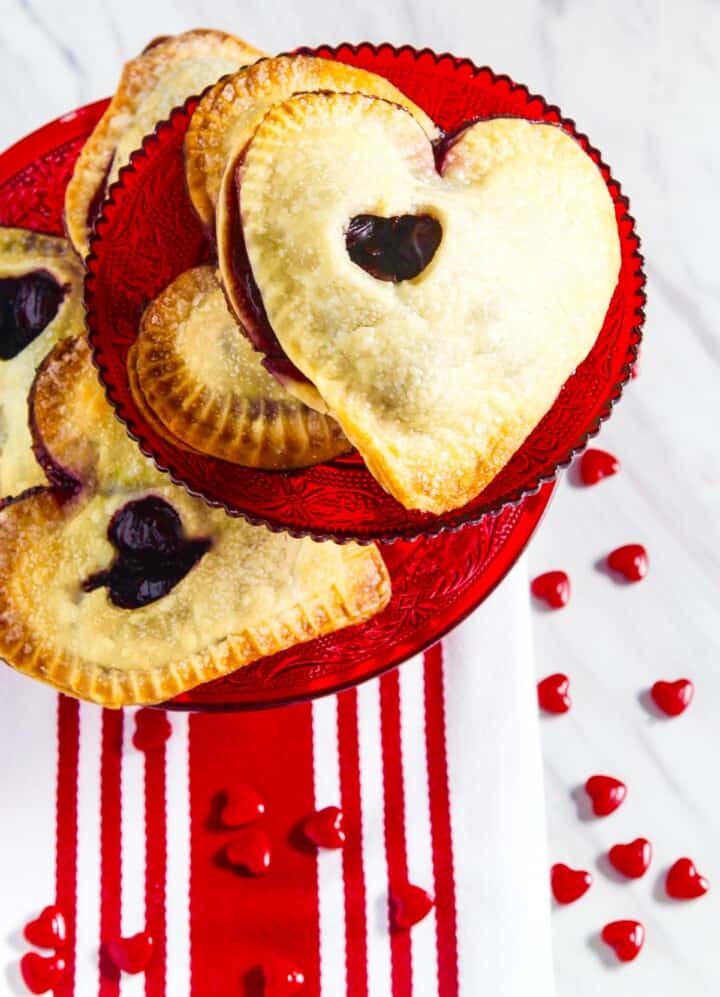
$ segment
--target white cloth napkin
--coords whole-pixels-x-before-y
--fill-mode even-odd
[[[249,715],[169,715],[173,733],[165,745],[143,754],[133,745],[134,711],[116,714],[68,701],[5,668],[0,671],[1,820],[0,825],[0,971],[11,994],[26,994],[18,963],[32,947],[22,939],[23,926],[57,898],[69,925],[65,975],[55,991],[61,997],[103,994],[196,997],[242,993],[243,979],[253,995],[253,967],[291,963],[305,973],[307,995],[389,997],[481,997],[553,997],[548,887],[541,769],[526,566],[522,560],[486,603],[430,653],[413,659],[396,672],[345,694],[301,706]],[[248,879],[218,865],[212,858],[232,836],[209,823],[216,794],[239,780],[252,783],[266,799],[266,815],[260,823],[273,841],[273,861],[266,876]],[[307,851],[287,832],[306,812],[329,805],[343,805],[349,842],[342,851]],[[148,969],[134,977],[118,973],[98,953],[108,939],[147,928],[156,939]],[[392,933],[388,926],[388,893],[410,882],[436,896],[436,909],[408,933]]]

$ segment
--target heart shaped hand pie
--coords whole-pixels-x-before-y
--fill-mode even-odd
[[[185,139],[185,151],[187,184],[192,202],[201,220],[209,226],[214,222],[223,177],[229,165],[231,177],[233,163],[251,139],[256,128],[270,107],[300,92],[359,92],[387,99],[409,109],[433,137],[437,131],[431,120],[391,83],[374,73],[325,59],[306,56],[282,56],[275,58],[262,60],[219,82],[203,96],[193,114]]]
[[[211,266],[201,266],[181,274],[145,311],[137,339],[128,356],[129,378],[136,403],[146,417],[150,417],[156,429],[173,443],[239,464],[276,469],[301,467],[327,460],[351,449],[335,421],[311,409],[289,394],[262,366],[261,357],[241,333],[227,306],[225,297]]]
[[[76,335],[84,329],[82,301],[82,266],[66,240],[16,228],[0,227],[0,501],[33,486],[44,483],[45,478],[33,455],[31,435],[28,426],[28,394],[38,365],[57,341],[68,335]]]
[[[175,36],[162,38],[151,44],[138,56],[125,65],[116,93],[81,152],[66,192],[65,211],[67,231],[77,251],[84,257],[89,249],[89,238],[98,209],[110,184],[117,179],[120,168],[129,161],[131,153],[141,145],[144,137],[177,106],[221,77],[259,58],[263,53],[238,38],[220,31],[197,29]]]
[[[469,502],[496,475],[551,406],[566,379],[589,352],[599,332],[617,280],[620,257],[614,207],[599,170],[576,141],[557,127],[518,119],[491,119],[468,126],[444,148],[439,172],[427,134],[410,113],[392,103],[359,94],[300,94],[268,111],[234,171],[245,249],[269,324],[288,360],[309,380],[379,482],[406,507],[440,514]],[[383,264],[383,280],[350,251],[357,219],[402,219],[408,216],[433,219],[437,226],[404,223],[409,248],[394,244],[392,254],[371,243],[387,225],[364,225],[362,251]],[[407,251],[424,265],[411,279],[388,273],[388,259]],[[221,249],[222,276],[233,263]]]
[[[57,484],[10,503],[0,513],[0,654],[14,667],[70,693],[111,707],[160,701],[276,651],[372,616],[387,604],[390,593],[387,571],[376,548],[298,540],[231,518],[172,485],[140,455],[103,399],[84,340],[61,342],[40,369],[32,394],[32,418],[45,462]]]

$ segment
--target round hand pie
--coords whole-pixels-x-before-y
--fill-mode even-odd
[[[88,349],[82,341],[61,344],[40,371],[33,391],[34,421],[53,466],[66,472],[65,485],[37,490],[0,510],[0,653],[13,667],[70,693],[110,707],[157,702],[289,646],[369,618],[385,606],[390,596],[388,573],[376,548],[299,540],[236,520],[167,483],[140,483],[142,473],[130,439],[117,434],[113,412],[75,382],[93,375]],[[64,429],[51,397],[60,393],[71,425]],[[77,442],[75,428],[81,428],[92,445]],[[126,469],[135,462],[134,482]]]
[[[85,258],[89,249],[89,237],[98,211],[109,185],[117,179],[120,168],[129,161],[131,153],[142,145],[142,139],[177,106],[190,96],[201,92],[220,77],[260,57],[263,53],[234,36],[218,31],[198,29],[177,36],[158,39],[125,66],[116,93],[81,152],[66,192],[65,217],[68,234],[78,252]]]
[[[243,465],[275,469],[301,467],[330,459],[351,449],[335,421],[306,407],[286,391],[262,365],[262,357],[240,333],[211,266],[199,266],[180,275],[145,311],[137,339],[128,356],[130,381],[137,404],[163,436],[184,447]]]
[[[496,475],[551,406],[564,382],[589,352],[599,332],[617,280],[620,258],[613,203],[599,170],[574,139],[555,126],[508,118],[476,122],[436,151],[413,116],[395,104],[360,94],[302,94],[267,111],[234,174],[250,271],[245,287],[256,283],[269,324],[288,360],[309,380],[381,485],[408,508],[440,513],[468,503]]]
[[[213,223],[223,175],[230,160],[240,153],[252,136],[255,129],[270,107],[300,92],[323,91],[359,92],[385,98],[410,109],[432,137],[438,132],[431,120],[393,85],[377,74],[325,59],[306,56],[281,56],[270,59],[264,59],[219,82],[204,94],[193,113],[185,138],[185,152],[188,189],[194,206],[201,220],[209,226]]]
[[[0,501],[33,486],[44,483],[45,478],[32,452],[32,442],[28,422],[28,394],[38,365],[55,343],[67,335],[76,335],[84,329],[82,298],[82,266],[66,240],[16,228],[0,227]]]

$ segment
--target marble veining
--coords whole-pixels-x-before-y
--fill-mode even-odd
[[[714,997],[720,990],[717,935],[720,913],[720,795],[717,790],[717,760],[720,755],[720,448],[717,441],[720,389],[716,234],[720,228],[720,141],[716,124],[720,39],[720,4],[706,0],[666,3],[655,0],[516,0],[501,5],[467,0],[327,3],[314,0],[233,3],[228,0],[100,0],[92,5],[48,0],[4,0],[0,6],[0,145],[4,147],[47,120],[112,90],[121,60],[137,52],[152,36],[202,25],[228,28],[270,51],[341,40],[407,42],[465,55],[525,82],[578,121],[600,147],[631,198],[648,264],[647,326],[639,376],[599,440],[624,462],[620,475],[589,490],[577,486],[571,469],[530,550],[532,572],[562,567],[570,573],[574,589],[570,606],[559,612],[534,614],[538,674],[561,670],[571,674],[574,706],[569,715],[542,721],[551,859],[594,870],[595,886],[576,906],[553,912],[558,997],[638,997]],[[611,844],[641,835],[652,839],[656,855],[648,876],[635,883],[619,883],[601,857]],[[605,921],[625,917],[643,920],[649,937],[638,962],[620,968],[596,938]],[[712,882],[710,895],[682,906],[664,898],[661,876],[675,858],[689,853]],[[606,820],[589,820],[578,787],[595,771],[620,776],[629,786],[628,801]],[[683,717],[661,720],[643,695],[655,679],[687,674],[697,684],[696,701]],[[637,586],[618,586],[597,564],[610,549],[628,541],[647,545],[651,573]]]

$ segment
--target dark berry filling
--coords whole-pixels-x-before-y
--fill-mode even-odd
[[[96,573],[83,582],[84,591],[89,592],[101,587],[107,587],[110,600],[120,608],[135,609],[162,598],[176,586],[211,547],[209,539],[191,540],[185,537],[180,517],[171,505],[159,497],[150,496],[129,503],[117,511],[111,519],[107,535],[118,553],[110,568]]]
[[[436,219],[427,214],[384,217],[363,213],[352,218],[345,233],[346,248],[353,262],[377,279],[396,283],[416,277],[428,266],[435,254],[442,238],[442,227]]]
[[[38,270],[19,277],[0,278],[0,360],[10,360],[23,351],[48,325],[56,316],[64,295],[64,288],[46,271]]]

